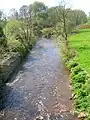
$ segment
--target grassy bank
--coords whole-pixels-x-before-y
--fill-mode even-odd
[[[90,61],[90,43],[89,45],[90,39],[90,29],[80,29],[78,33],[70,36],[69,41],[69,46],[70,50],[75,51],[76,51],[76,54],[74,58],[72,57],[73,58],[68,58],[67,63],[66,61],[66,66],[67,66],[71,73],[70,75],[72,88],[73,96],[74,101],[75,109],[78,113],[80,118],[87,120],[90,120],[90,63],[89,65]]]
[[[77,53],[77,56],[74,58],[78,61],[76,62],[79,62],[80,66],[81,66],[87,71],[90,73],[90,29],[81,29],[78,34],[74,35],[71,36],[69,40],[69,46],[71,49],[75,49]]]

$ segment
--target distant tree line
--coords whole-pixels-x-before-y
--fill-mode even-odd
[[[66,44],[68,44],[67,38],[70,33],[74,30],[76,26],[87,22],[87,16],[84,11],[80,10],[73,10],[70,8],[66,7],[66,6],[65,2],[62,2],[57,6],[49,8],[43,3],[41,2],[34,2],[34,3],[27,6],[28,5],[23,5],[18,11],[14,8],[10,10],[10,16],[6,17],[2,11],[0,11],[0,46],[6,47],[7,45],[7,39],[11,39],[12,37],[12,42],[14,38],[15,39],[22,43],[25,48],[27,49],[27,44],[31,45],[31,41],[35,36],[38,37],[42,37],[42,35],[46,37],[51,35],[56,34],[56,36],[61,35],[62,35],[65,40],[66,40]]]

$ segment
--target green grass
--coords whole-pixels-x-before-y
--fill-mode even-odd
[[[76,58],[75,58],[84,69],[89,72],[90,75],[90,29],[83,29],[79,31],[81,32],[77,33],[79,34],[73,35],[69,38],[69,47],[76,50],[77,51],[77,55]]]

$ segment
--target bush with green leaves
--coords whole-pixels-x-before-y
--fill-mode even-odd
[[[85,111],[86,111],[87,105],[87,100],[85,95],[84,97],[82,96],[83,97],[80,96],[76,98],[75,101],[75,105],[76,109],[79,113]],[[78,93],[82,95],[84,93],[81,91],[82,92]]]
[[[75,102],[74,100],[76,110],[78,113],[83,112],[87,113],[88,117],[87,118],[89,118],[90,116],[90,77],[88,73],[79,65],[78,64],[75,60],[71,59],[72,60],[67,61],[66,65],[71,72],[71,76],[70,74],[71,77],[72,89],[74,96],[75,94],[74,98]],[[88,120],[90,119],[86,119]]]
[[[77,93],[78,89],[82,88],[82,83],[77,83],[77,82],[74,84],[72,84],[74,94],[75,93]]]
[[[71,69],[72,74],[73,76],[77,74],[82,71],[85,71],[78,65],[72,68]]]
[[[47,38],[51,37],[51,36],[53,33],[53,28],[44,28],[41,30],[43,37]]]
[[[25,55],[27,51],[26,50],[24,46],[20,41],[16,40],[13,38],[11,39],[9,39],[8,42],[8,46],[11,52],[18,52],[19,53],[21,57]]]
[[[74,75],[70,78],[72,78],[72,83],[74,84],[78,82],[79,83],[85,84],[87,77],[87,76],[86,72],[82,71],[78,73],[79,74]]]
[[[70,70],[75,67],[78,66],[78,63],[72,60],[68,60],[70,61],[66,62],[66,65],[68,68]]]
[[[21,25],[20,21],[16,20],[9,20],[7,23],[6,27],[5,28],[6,36],[9,37],[14,36],[14,38],[17,34],[21,34]]]
[[[7,40],[9,48],[10,48],[10,51],[15,52],[19,52],[21,56],[23,56],[27,53],[25,52],[28,52],[36,42],[36,38],[34,34],[33,35],[33,31],[31,32],[24,22],[21,21],[23,20],[17,20],[15,19],[13,20],[14,19],[10,20],[7,22],[6,28],[5,26],[6,35],[8,40]]]

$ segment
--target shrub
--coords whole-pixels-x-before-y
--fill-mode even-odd
[[[87,105],[87,110],[90,114],[90,92],[89,95],[87,97],[88,107]]]
[[[72,60],[74,59],[70,60],[66,63],[66,65],[71,71],[72,86],[73,93],[75,96],[74,95],[75,102],[75,106],[76,110],[78,113],[83,112],[85,111],[87,115],[87,118],[88,118],[90,117],[89,115],[90,113],[90,77],[88,73],[82,69],[83,68],[79,66],[77,62],[76,62]],[[86,119],[88,120],[89,120],[89,119]]]
[[[72,75],[75,75],[84,70],[78,65],[76,66],[71,68]]]
[[[21,28],[20,30],[21,26],[21,23],[17,20],[12,20],[8,21],[8,22],[5,28],[6,36],[8,37],[15,36],[17,36],[15,35],[19,33],[20,35]]]
[[[77,93],[76,98],[79,98],[80,99],[84,97],[85,96],[86,98],[86,94],[85,90],[84,90],[81,88],[77,90]]]
[[[85,97],[81,96],[83,97],[78,97],[75,101],[76,106],[76,110],[80,112],[85,111],[86,111],[87,105],[87,101],[86,97]],[[81,91],[81,93],[82,93],[82,92]]]
[[[79,83],[83,83],[84,84],[87,78],[87,75],[85,71],[82,71],[77,74],[72,76],[72,83],[74,84],[78,82]]]
[[[80,89],[82,87],[82,83],[76,83],[73,85],[73,89],[75,92],[73,93],[76,93],[78,89]]]
[[[89,95],[90,93],[90,78],[88,78],[86,82],[83,86],[83,90],[85,90],[87,95]]]
[[[14,52],[18,52],[21,56],[24,56],[26,53],[27,52],[23,44],[21,44],[21,42],[17,40],[13,39],[14,40],[10,39],[12,40],[8,40],[8,46],[10,50],[10,51]]]
[[[67,62],[66,65],[70,70],[75,67],[78,66],[78,63],[72,60],[71,60]]]
[[[44,37],[48,38],[51,37],[52,33],[53,35],[53,28],[45,28],[41,30],[43,37]]]
[[[69,59],[71,59],[75,57],[76,56],[76,52],[73,48],[72,50],[69,50],[69,54],[67,55]]]

